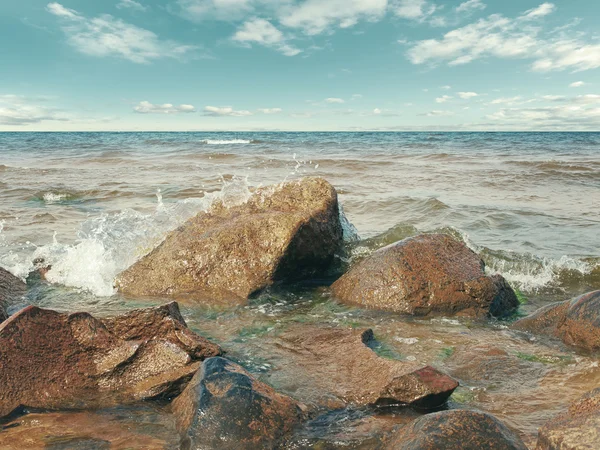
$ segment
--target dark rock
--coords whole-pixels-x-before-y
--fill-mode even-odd
[[[2,391],[0,398],[0,417],[7,415],[21,406],[46,409],[93,408],[163,396],[177,395],[199,367],[202,358],[221,354],[220,348],[187,329],[175,303],[147,310],[135,311],[115,319],[99,320],[86,313],[64,314],[31,306],[18,312],[0,325],[0,384]],[[145,331],[134,321],[142,317]],[[131,324],[131,331],[125,330],[125,324]]]
[[[333,295],[343,302],[364,307],[420,316],[435,315],[455,315],[475,317],[493,316],[500,317],[509,314],[517,308],[519,303],[515,294],[501,275],[485,276],[483,260],[463,243],[447,235],[431,234],[409,238],[381,249],[357,264],[331,286]]]
[[[486,413],[466,410],[451,410],[425,415],[400,431],[397,436],[393,438],[388,446],[388,450],[483,450],[526,450],[527,448],[519,437],[505,425],[493,416]]]
[[[203,363],[201,368],[180,396],[173,401],[172,406],[182,438],[182,449],[211,448],[226,449],[266,449],[277,448],[288,438],[293,430],[304,417],[301,408],[292,398],[279,394],[267,385],[255,379],[240,366],[222,358],[209,358]]]
[[[539,430],[539,436],[537,446],[537,450],[565,450],[594,449],[600,448],[600,387],[586,394],[579,400],[572,404],[569,408],[567,412],[559,415],[551,420]]]
[[[422,364],[385,359],[380,357],[368,346],[374,344],[374,336],[372,330],[321,328],[310,326],[298,326],[282,333],[278,338],[279,348],[284,351],[295,367],[311,380],[311,384],[331,393],[344,402],[358,405],[379,404],[404,404],[426,409],[442,406],[458,385],[457,381],[433,368]]]
[[[26,284],[20,279],[1,267],[0,268],[0,322],[1,322],[8,318],[7,308],[21,297],[26,294]]]
[[[243,302],[252,294],[278,281],[296,279],[317,274],[329,265],[343,242],[336,190],[321,178],[305,178],[300,180],[258,189],[243,205],[227,207],[220,203],[212,206],[208,212],[199,214],[168,235],[163,243],[120,275],[116,285],[123,294],[139,297],[167,296],[192,298],[210,302]]]
[[[557,337],[567,344],[589,351],[596,351],[600,349],[600,290],[582,295],[570,301],[557,303],[543,307],[529,316],[514,323],[513,328],[520,330]]]

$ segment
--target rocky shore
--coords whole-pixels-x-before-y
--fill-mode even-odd
[[[227,207],[217,202],[167,235],[163,242],[117,277],[116,285],[123,298],[147,305],[112,317],[97,317],[86,312],[64,313],[32,305],[13,311],[28,300],[26,283],[0,267],[0,448],[95,448],[268,449],[291,448],[470,449],[567,449],[600,448],[600,394],[594,389],[570,405],[564,404],[556,417],[540,428],[537,442],[524,442],[522,431],[491,413],[452,401],[467,380],[471,393],[490,376],[506,378],[507,395],[538,388],[554,374],[541,364],[511,353],[511,346],[525,346],[539,338],[548,339],[548,346],[565,344],[571,353],[592,358],[600,346],[600,290],[545,307],[512,323],[520,304],[516,294],[503,276],[488,273],[482,259],[457,238],[444,234],[424,234],[402,240],[349,262],[336,189],[321,178],[307,178],[256,190],[245,203]],[[227,342],[190,329],[180,310],[179,301],[188,308],[219,308],[220,312],[247,304],[266,292],[309,284],[339,308],[349,306],[371,311],[373,323],[320,322],[308,314],[300,320],[274,324],[262,343],[280,365],[277,370],[254,371],[228,352]],[[441,357],[410,358],[385,353],[386,334],[372,331],[379,317],[397,318],[388,326],[402,328],[412,319],[472,320],[474,330],[443,355],[445,370],[437,366]],[[308,430],[342,412],[347,420],[359,422],[369,437],[356,445],[345,437],[318,445],[305,436]],[[476,345],[479,327],[497,335],[497,346]],[[514,372],[527,373],[532,385],[508,386]],[[389,417],[400,410],[406,419],[394,423]],[[413,345],[417,338],[403,338],[402,345]],[[126,407],[127,415],[113,412]]]

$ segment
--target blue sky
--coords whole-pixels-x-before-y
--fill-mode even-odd
[[[448,0],[59,0],[0,1],[0,130],[396,130],[600,130],[600,0]]]

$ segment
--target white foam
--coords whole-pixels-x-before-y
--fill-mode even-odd
[[[43,195],[43,199],[45,203],[50,204],[57,203],[66,199],[67,199],[68,195],[66,194],[56,193],[52,192],[48,192]]]
[[[224,140],[215,140],[208,139],[201,141],[203,144],[208,145],[224,145],[243,144],[249,144],[252,142],[249,140],[240,139]]]

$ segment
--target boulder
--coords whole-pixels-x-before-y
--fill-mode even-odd
[[[0,419],[21,407],[52,409],[73,409],[94,408],[164,396],[176,396],[197,370],[203,358],[222,354],[219,347],[187,329],[176,303],[129,313],[114,319],[99,320],[86,313],[65,314],[30,306],[12,316],[0,325],[0,384],[2,391],[0,398]],[[132,324],[128,330],[126,324]]]
[[[388,450],[436,450],[440,449],[449,450],[526,450],[527,448],[518,435],[493,416],[482,412],[466,410],[449,410],[425,415],[404,428],[392,439],[387,447]]]
[[[368,308],[385,310],[418,316],[439,315],[454,315],[476,317],[492,316],[497,317],[505,316],[515,310],[519,304],[517,297],[503,277],[499,275],[486,276],[484,272],[485,266],[481,258],[462,242],[444,234],[427,234],[406,239],[378,250],[354,266],[331,286],[333,295],[342,302]]]
[[[537,450],[561,450],[596,449],[600,448],[600,387],[586,394],[580,399],[571,405],[565,413],[559,415],[551,420],[539,430],[538,437]]]
[[[123,294],[138,297],[190,297],[199,301],[243,302],[252,294],[278,281],[298,279],[320,273],[331,263],[343,240],[336,190],[322,178],[304,178],[300,180],[258,189],[241,205],[229,207],[217,202],[207,211],[199,214],[168,235],[159,246],[117,277],[116,285]]]
[[[392,360],[380,357],[368,346],[376,343],[371,329],[320,328],[313,326],[296,326],[282,333],[279,337],[278,346],[292,362],[296,372],[301,372],[310,381],[310,385],[332,394],[346,404],[362,405],[379,404],[403,404],[425,409],[435,408],[443,405],[458,385],[457,381],[431,367],[417,363]]]
[[[543,334],[559,338],[566,344],[588,351],[596,351],[600,349],[600,290],[579,296],[573,300],[551,304],[541,308],[529,316],[514,323],[512,328],[538,334]]]
[[[0,322],[1,322],[8,318],[7,310],[9,306],[25,294],[27,289],[26,284],[20,279],[1,267],[0,268]]]
[[[180,396],[173,401],[172,407],[182,439],[181,448],[249,449],[266,449],[279,448],[303,418],[302,408],[291,398],[278,393],[271,387],[255,379],[240,366],[223,358],[208,358]]]

